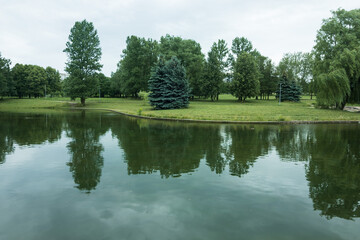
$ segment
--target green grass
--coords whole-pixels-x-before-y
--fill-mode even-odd
[[[86,100],[86,108],[97,109],[107,109],[116,110],[125,113],[152,117],[184,119],[209,120],[242,121],[270,121],[315,120],[360,120],[360,114],[337,110],[318,109],[314,108],[315,100],[310,100],[309,96],[303,97],[301,102],[297,103],[287,102],[283,102],[279,105],[278,101],[272,97],[270,100],[259,100],[251,99],[243,103],[238,102],[232,95],[221,95],[219,101],[211,102],[210,100],[198,99],[191,101],[189,107],[185,109],[165,110],[154,110],[148,104],[141,100],[112,98],[92,98]],[[79,101],[75,102],[70,102],[69,98],[43,98],[41,99],[5,99],[0,102],[0,111],[10,111],[25,112],[50,109],[64,109],[81,107]]]

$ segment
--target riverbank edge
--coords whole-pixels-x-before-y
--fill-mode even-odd
[[[360,120],[325,120],[321,121],[307,120],[280,121],[238,121],[216,120],[205,120],[191,119],[169,118],[153,117],[131,114],[122,112],[119,110],[103,108],[93,108],[79,107],[75,107],[71,109],[86,110],[97,110],[108,111],[120,114],[126,116],[130,117],[150,120],[165,121],[181,122],[198,123],[205,123],[228,124],[360,124]]]

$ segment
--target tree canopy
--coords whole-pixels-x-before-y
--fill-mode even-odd
[[[250,54],[244,51],[237,59],[234,65],[234,69],[233,78],[231,85],[232,94],[240,100],[238,101],[244,101],[250,97],[254,97],[258,95],[260,90],[259,73],[258,67],[255,60],[255,57]]]

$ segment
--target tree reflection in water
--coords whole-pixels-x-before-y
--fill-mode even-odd
[[[104,162],[103,152],[104,148],[100,141],[100,137],[110,129],[113,137],[117,137],[119,145],[124,152],[124,160],[127,164],[128,175],[159,173],[163,178],[176,177],[196,171],[202,158],[210,170],[217,174],[223,174],[228,167],[230,175],[242,177],[249,172],[251,168],[260,157],[268,154],[270,150],[276,150],[282,161],[297,162],[302,161],[306,163],[305,172],[309,187],[309,196],[312,200],[314,209],[327,218],[339,217],[345,219],[352,219],[360,217],[360,137],[359,139],[360,125],[254,125],[216,125],[149,121],[97,113],[82,113],[61,114],[2,114],[0,119],[2,123],[0,127],[0,164],[5,165],[6,156],[15,151],[16,146],[51,143],[60,139],[63,130],[71,140],[67,145],[70,158],[68,165],[78,189],[85,192],[89,193],[97,187],[100,181]]]
[[[87,116],[83,110],[80,116],[72,115],[67,116],[67,122],[66,131],[68,137],[72,138],[72,141],[66,145],[71,156],[70,161],[66,164],[69,166],[78,189],[89,193],[96,188],[97,185],[100,181],[104,159],[102,155],[104,148],[99,142],[99,137],[107,131],[108,127],[105,127],[97,117]]]

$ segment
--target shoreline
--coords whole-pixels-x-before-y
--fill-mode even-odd
[[[189,119],[171,118],[167,118],[153,117],[131,114],[125,113],[118,110],[102,108],[92,108],[74,107],[73,110],[97,110],[108,111],[120,114],[126,116],[130,117],[150,120],[163,121],[183,122],[196,123],[204,123],[227,124],[282,124],[360,124],[360,121],[356,120],[303,120],[281,121],[239,121],[217,120],[205,120]]]

